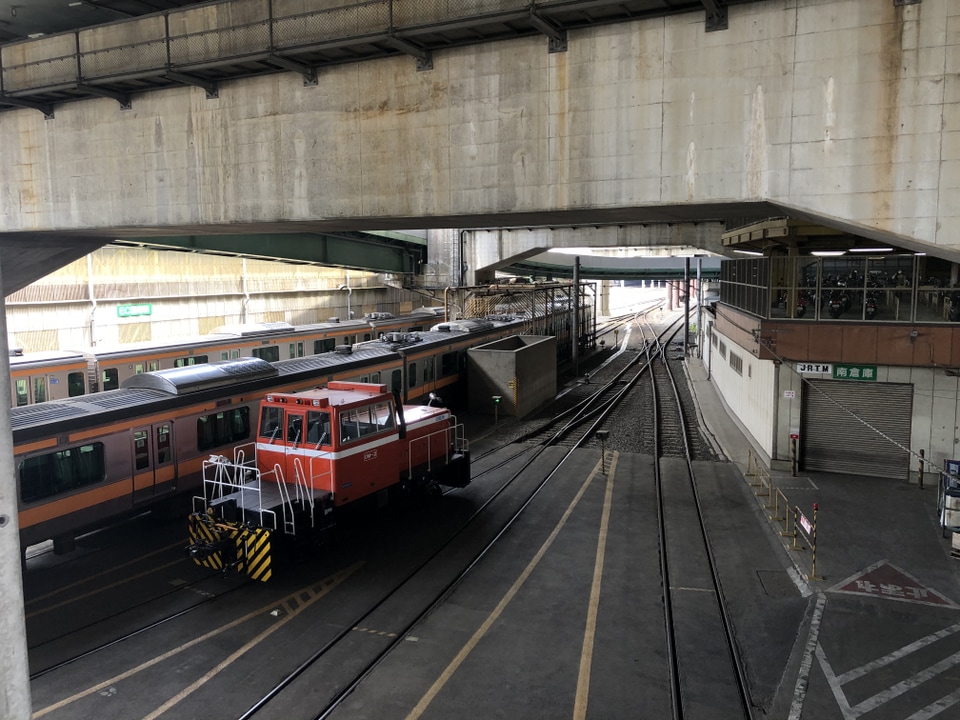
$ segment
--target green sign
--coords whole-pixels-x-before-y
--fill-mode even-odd
[[[117,313],[118,317],[130,317],[150,315],[152,314],[152,304],[147,303],[145,304],[137,304],[121,305],[117,306]]]
[[[863,365],[841,364],[833,363],[833,378],[840,380],[876,381],[877,377],[877,366],[873,365]]]

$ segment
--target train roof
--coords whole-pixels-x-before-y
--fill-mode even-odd
[[[335,351],[272,363],[249,357],[140,374],[125,381],[122,388],[59,400],[12,408],[10,416],[15,443],[44,438],[54,432],[61,433],[118,420],[127,420],[140,413],[160,412],[189,403],[210,402],[228,397],[268,391],[301,383],[324,384],[333,373],[358,371],[392,360],[399,360],[402,355],[439,350],[459,342],[468,341],[484,327],[506,327],[512,324],[506,321],[490,321],[488,325],[472,324],[476,329],[470,333],[453,328],[441,332],[387,333],[383,339],[358,344],[345,351]]]
[[[277,377],[279,373],[275,366],[264,360],[254,357],[245,357],[230,360],[210,362],[146,373],[140,373],[127,378],[122,384],[122,388],[158,390],[173,395],[179,395],[213,389],[248,381]]]

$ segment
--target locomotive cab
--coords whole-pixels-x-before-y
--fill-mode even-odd
[[[401,406],[383,384],[332,381],[326,386],[298,393],[270,393],[261,401],[256,443],[234,448],[234,458],[212,457],[204,463],[204,496],[195,498],[190,523],[191,542],[188,552],[198,564],[225,570],[232,566],[265,581],[269,576],[269,548],[274,532],[302,541],[305,536],[315,536],[332,527],[336,509],[395,487],[434,494],[440,484],[461,487],[469,483],[469,454],[462,427],[446,407]]]

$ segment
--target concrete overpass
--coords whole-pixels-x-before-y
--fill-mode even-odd
[[[295,234],[301,244],[322,233],[429,229],[427,263],[445,284],[482,282],[498,269],[559,244],[690,248],[724,253],[718,234],[725,228],[772,216],[803,218],[815,226],[960,260],[959,202],[960,9],[951,0],[813,0],[759,0],[734,4],[710,0],[605,2],[465,4],[456,18],[446,4],[420,3],[405,15],[388,0],[330,8],[309,0],[291,7],[278,0],[237,0],[208,7],[194,7],[0,47],[0,54],[0,243],[5,289],[16,288],[37,267],[66,262],[109,240]]]

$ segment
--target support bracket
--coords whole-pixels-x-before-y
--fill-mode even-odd
[[[302,75],[304,79],[304,86],[318,86],[318,81],[317,68],[309,66],[305,64],[289,58],[273,54],[271,54],[268,59],[271,63],[288,70]]]
[[[78,91],[98,96],[116,100],[120,105],[122,109],[128,110],[132,107],[129,94],[123,93],[106,88],[82,83],[78,83],[76,87]]]
[[[205,90],[207,99],[214,99],[218,98],[218,87],[216,82],[207,81],[201,78],[188,74],[168,69],[165,73],[166,77],[173,81],[188,85],[196,86]]]
[[[0,93],[0,104],[6,104],[11,106],[32,109],[42,112],[47,119],[54,119],[54,110],[52,104],[40,103],[28,100],[12,97],[4,93]]]
[[[390,45],[396,49],[415,58],[417,62],[417,71],[433,70],[432,53],[409,42],[392,35],[385,41]]]
[[[706,12],[705,27],[705,32],[710,32],[728,29],[727,7],[723,5],[721,0],[701,0]]]
[[[550,53],[563,52],[567,51],[567,37],[566,30],[559,29],[547,20],[541,17],[532,8],[530,11],[530,21],[540,32],[548,38],[548,50]]]

